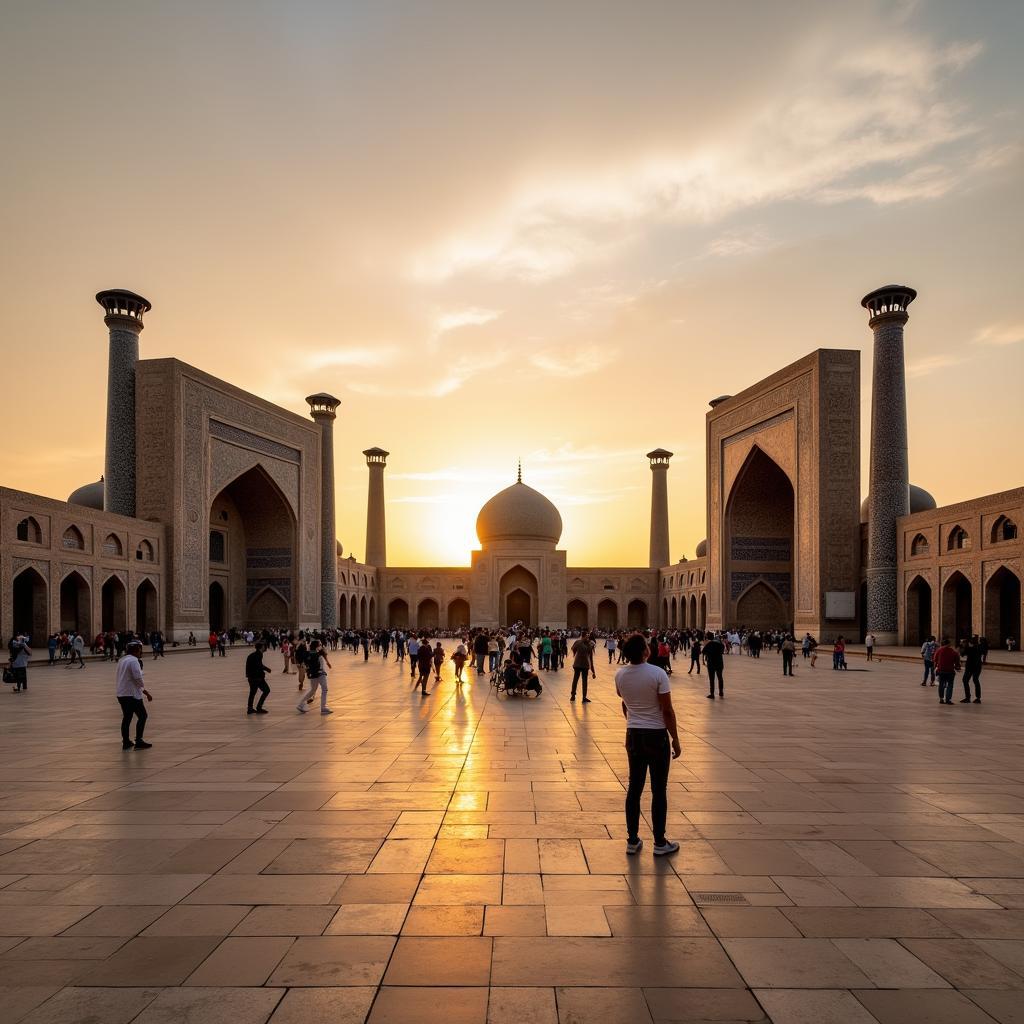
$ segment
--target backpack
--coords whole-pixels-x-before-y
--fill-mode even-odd
[[[307,677],[311,679],[321,676],[321,656],[319,651],[312,651],[307,653],[305,657]]]

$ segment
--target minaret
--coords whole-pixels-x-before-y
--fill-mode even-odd
[[[338,624],[338,585],[333,430],[336,413],[340,400],[326,393],[319,393],[306,397],[311,416],[321,429],[321,623],[324,628],[335,628]]]
[[[673,453],[660,448],[647,453],[652,474],[649,564],[650,568],[660,568],[669,564],[670,556],[667,481],[669,461]]]
[[[878,645],[895,645],[898,641],[897,588],[897,519],[909,513],[909,476],[903,328],[908,319],[907,308],[917,295],[913,288],[900,285],[888,285],[870,292],[860,303],[870,312],[869,325],[874,333],[869,489],[866,632],[874,633]]]
[[[363,451],[369,470],[366,540],[366,563],[378,567],[385,567],[387,563],[386,548],[386,531],[384,489],[384,470],[389,452],[377,447]]]
[[[104,321],[109,331],[108,375],[104,481],[104,511],[134,517],[136,506],[136,460],[135,391],[136,369],[139,358],[139,336],[143,328],[143,315],[152,308],[149,301],[133,292],[121,288],[97,292],[96,301],[106,310]]]

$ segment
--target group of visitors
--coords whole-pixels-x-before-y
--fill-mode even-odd
[[[981,689],[980,676],[987,658],[988,646],[978,634],[960,642],[956,648],[947,636],[937,643],[934,635],[930,635],[921,646],[921,654],[925,672],[920,686],[935,686],[938,678],[938,695],[940,704],[948,705],[953,703],[952,697],[957,672],[963,670],[962,680],[965,694],[959,703],[972,703],[971,684],[974,692],[973,703],[981,703]]]

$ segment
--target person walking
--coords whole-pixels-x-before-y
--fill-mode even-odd
[[[787,635],[781,644],[781,648],[783,675],[794,676],[793,666],[795,651],[795,642],[792,636]]]
[[[437,641],[432,652],[432,656],[435,678],[438,683],[440,681],[442,665],[445,659],[445,651],[440,641]]]
[[[136,749],[149,749],[153,745],[144,740],[144,733],[148,715],[143,698],[151,703],[153,697],[144,687],[143,665],[141,660],[142,644],[137,640],[131,640],[126,647],[125,656],[118,661],[116,673],[116,696],[122,712],[121,733],[123,750]],[[131,723],[134,717],[136,721],[134,744],[129,738]]]
[[[960,703],[971,703],[971,697],[970,684],[973,680],[974,688],[974,703],[981,703],[981,693],[980,676],[984,662],[985,652],[980,644],[978,635],[974,635],[967,643],[964,656],[964,672],[962,678],[965,696]]]
[[[622,711],[626,721],[625,745],[629,769],[629,779],[625,802],[627,837],[626,853],[630,855],[638,854],[644,845],[639,835],[640,803],[648,774],[651,788],[651,823],[654,840],[653,855],[662,856],[678,852],[679,843],[666,839],[667,803],[667,784],[671,761],[681,756],[681,748],[671,694],[671,682],[663,669],[647,663],[650,652],[647,642],[641,634],[635,632],[621,646],[629,662],[615,673],[615,689],[622,703]]]
[[[952,695],[956,672],[962,667],[959,653],[952,647],[950,639],[944,637],[934,656],[934,668],[939,680],[938,696],[940,704],[952,704]]]
[[[608,658],[608,664],[611,665],[615,657],[618,645],[617,641],[614,635],[609,635],[605,641],[605,646]]]
[[[283,667],[282,674],[290,674],[289,666],[292,659],[292,646],[286,634],[282,639],[280,646],[280,650],[283,660]]]
[[[415,662],[414,662],[419,674],[419,684],[421,688],[421,696],[427,696],[429,693],[427,686],[430,676],[431,668],[433,664],[433,653],[429,641],[424,640],[419,647]]]
[[[77,662],[80,669],[84,669],[84,655],[85,643],[83,638],[79,632],[76,630],[70,644],[71,650],[71,657],[65,668],[72,668]]]
[[[328,680],[327,669],[332,668],[319,640],[311,640],[309,644],[306,659],[306,674],[310,684],[310,689],[308,697],[304,695],[296,707],[301,714],[306,712],[305,704],[313,704],[318,687],[320,691],[321,714],[325,715],[333,713],[328,706]]]
[[[716,633],[709,633],[703,644],[702,656],[708,671],[708,678],[710,691],[707,697],[715,700],[715,682],[717,676],[718,686],[718,696],[724,699],[724,683],[723,678],[725,645]]]
[[[596,672],[594,668],[594,656],[595,644],[590,638],[589,633],[585,632],[572,644],[573,662],[573,674],[571,689],[570,701],[575,701],[577,692],[577,684],[582,678],[582,703],[589,703],[590,701],[587,695],[588,687],[588,676],[593,675],[596,679]]]
[[[468,652],[464,642],[460,641],[452,655],[451,658],[455,667],[455,679],[460,685],[463,681],[462,673],[468,656]]]
[[[419,640],[415,634],[409,637],[408,644],[408,651],[410,662],[410,677],[415,680],[418,663],[418,653],[421,645]]]
[[[296,667],[298,683],[297,690],[302,691],[304,686],[304,682],[306,677],[306,664],[309,652],[309,645],[304,635],[300,632],[298,640],[293,649],[292,656]]]
[[[266,674],[272,671],[262,660],[266,645],[262,642],[257,642],[253,650],[247,657],[245,667],[245,672],[249,687],[247,714],[264,714],[268,713],[264,708],[265,701],[270,692],[270,688],[266,681]],[[258,692],[260,696],[254,709],[254,700]]]
[[[698,677],[701,673],[700,669],[702,649],[702,640],[696,635],[692,641],[690,650],[691,656],[691,664],[687,674],[692,674],[695,667]]]
[[[929,635],[921,648],[921,655],[924,666],[924,675],[920,686],[925,686],[929,684],[936,686],[934,658],[939,645],[937,643],[933,635]]]

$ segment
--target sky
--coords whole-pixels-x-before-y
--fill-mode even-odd
[[[1023,484],[1024,291],[1021,271],[1024,8],[1017,2],[643,2],[337,2],[9,0],[0,7],[0,342],[7,381],[0,407],[0,483],[60,498],[102,472],[107,339],[95,291],[126,286],[153,301],[141,340],[143,357],[174,356],[303,415],[307,393],[329,390],[342,400],[335,429],[338,533],[347,553],[364,555],[367,471],[360,451],[375,445],[391,451],[386,480],[391,565],[468,565],[478,507],[522,471],[560,507],[570,565],[646,565],[652,448],[673,450],[669,489],[672,560],[690,555],[705,534],[704,435],[708,399],[737,392],[818,347],[860,348],[865,490],[872,345],[861,295],[891,280],[918,288],[906,338],[911,476],[943,505]]]

